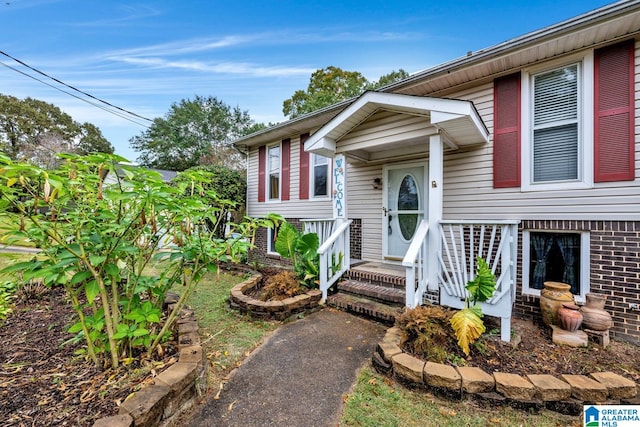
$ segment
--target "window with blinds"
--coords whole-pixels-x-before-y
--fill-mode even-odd
[[[581,179],[581,173],[579,165],[580,143],[580,122],[579,106],[580,102],[579,83],[580,73],[578,64],[574,64],[535,75],[532,79],[533,97],[533,120],[532,124],[533,138],[533,167],[532,171],[534,183],[539,183],[557,181],[573,181]]]

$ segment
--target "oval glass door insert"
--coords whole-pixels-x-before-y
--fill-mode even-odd
[[[398,193],[398,211],[414,211],[419,210],[419,196],[416,181],[412,175],[406,174],[400,185]],[[413,237],[418,223],[418,213],[398,213],[398,219],[399,227],[403,238],[408,241]]]

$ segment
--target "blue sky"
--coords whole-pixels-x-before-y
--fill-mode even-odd
[[[62,81],[110,103],[148,118],[165,116],[172,104],[196,96],[214,96],[228,104],[248,111],[254,120],[265,123],[283,121],[282,102],[297,90],[306,88],[312,71],[332,65],[361,73],[371,80],[399,68],[413,73],[547,26],[611,3],[597,0],[459,1],[323,1],[184,1],[2,0],[0,4],[0,50]],[[55,104],[79,122],[88,121],[98,126],[120,154],[132,160],[138,156],[129,148],[129,139],[143,131],[144,127],[95,107],[18,73],[14,69],[36,76],[55,87],[59,86],[0,54],[0,93],[23,98],[29,96]]]

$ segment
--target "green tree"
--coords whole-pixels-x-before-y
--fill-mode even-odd
[[[378,81],[370,82],[358,71],[346,71],[333,66],[322,69],[316,70],[311,76],[309,84],[306,90],[297,90],[292,97],[283,102],[283,114],[291,119],[357,96],[366,90],[373,90],[407,77],[408,73],[401,69],[382,76]]]
[[[97,127],[88,123],[80,124],[74,121],[72,117],[54,105],[31,98],[19,99],[12,96],[0,94],[0,150],[4,151],[12,159],[27,160],[37,165],[50,168],[55,166],[56,153],[79,153],[84,154],[94,152],[113,153],[113,147],[103,136]]]
[[[225,238],[224,234],[228,223],[230,213],[241,214],[244,210],[246,191],[247,187],[246,182],[246,174],[218,165],[206,165],[204,166],[198,166],[185,170],[174,179],[175,183],[179,185],[192,182],[201,182],[202,189],[206,191],[201,196],[204,203],[209,206],[215,219],[215,223],[207,223],[209,229],[214,230],[215,237],[220,238]],[[206,180],[202,175],[206,175]]]
[[[409,73],[402,69],[394,70],[391,72],[380,77],[377,81],[369,83],[366,89],[369,90],[375,90],[382,87],[386,86],[409,77]]]
[[[302,90],[297,90],[292,97],[283,102],[283,113],[291,119],[299,116],[359,95],[365,88],[368,82],[366,78],[359,72],[355,71],[346,71],[334,66],[330,66],[326,68],[316,70],[311,76],[309,84],[306,91]]]
[[[182,171],[203,163],[224,165],[236,170],[244,169],[244,156],[231,145],[231,141],[250,132],[259,130],[260,126],[252,121],[247,111],[243,111],[238,107],[233,108],[214,97],[197,96],[192,100],[184,99],[178,103],[174,103],[164,118],[156,118],[149,128],[130,140],[131,147],[141,153],[137,160],[143,166],[176,171]]]

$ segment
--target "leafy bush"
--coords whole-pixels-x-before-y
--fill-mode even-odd
[[[308,233],[304,234],[299,231],[292,225],[283,220],[279,227],[275,247],[276,251],[283,257],[290,259],[293,265],[294,270],[304,286],[310,288],[315,286],[319,275],[319,257],[317,252],[319,247],[319,239],[317,233]]]
[[[226,240],[215,237],[219,222],[215,217],[220,208],[207,205],[203,199],[216,197],[215,193],[206,187],[209,177],[206,172],[190,174],[176,186],[165,183],[157,172],[129,165],[119,156],[98,154],[88,156],[62,155],[63,163],[58,169],[47,171],[28,164],[14,162],[0,153],[0,214],[11,215],[8,208],[18,216],[9,222],[14,225],[8,241],[28,238],[42,249],[42,257],[5,268],[4,272],[20,272],[25,281],[41,279],[46,286],[63,286],[79,320],[69,329],[87,344],[84,350],[96,365],[117,367],[121,358],[130,358],[138,348],[151,354],[168,335],[179,311],[205,273],[216,270],[219,263],[242,258],[252,243],[248,238]],[[180,299],[166,318],[161,318],[160,311],[167,291],[175,285],[183,285]],[[239,232],[248,237],[265,222],[249,221],[237,227]],[[146,268],[152,260],[166,260],[159,275],[149,275]]]
[[[440,363],[444,362],[448,358],[447,349],[447,343],[450,338],[449,322],[451,318],[451,313],[441,307],[429,305],[424,305],[405,311],[398,319],[398,325],[403,332],[401,343],[402,347],[407,348],[408,351],[429,361]]]
[[[485,260],[479,257],[477,263],[476,277],[466,284],[466,288],[469,292],[470,296],[465,301],[465,307],[454,315],[451,319],[451,325],[455,332],[459,345],[467,356],[469,353],[469,346],[484,333],[486,329],[482,320],[483,314],[479,303],[484,302],[492,297],[496,289],[496,282],[495,277],[488,266]]]

